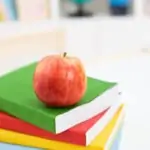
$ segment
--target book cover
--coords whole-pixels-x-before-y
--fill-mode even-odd
[[[79,103],[71,107],[65,108],[48,108],[41,102],[37,98],[34,92],[32,83],[34,71],[36,66],[36,62],[32,64],[28,65],[17,70],[11,72],[5,75],[0,78],[0,109],[5,112],[27,122],[46,130],[56,133],[60,133],[74,126],[75,125],[87,120],[98,114],[114,104],[119,101],[118,88],[117,84],[109,82],[103,81],[89,77],[87,83],[87,90],[84,96]]]
[[[123,124],[117,134],[116,139],[115,137],[114,141],[110,147],[110,150],[119,150],[122,137],[123,126]]]
[[[64,150],[74,150],[72,149],[79,150],[103,150],[110,147],[109,145],[112,145],[112,143],[114,140],[117,134],[117,133],[121,126],[124,118],[124,105],[121,105],[118,109],[118,110],[114,116],[99,135],[87,146],[82,146],[70,144],[62,142],[55,141],[43,139],[43,138],[36,137],[23,134],[6,130],[2,129],[0,129],[0,141],[2,142],[21,145],[32,147],[43,148],[43,149]]]
[[[47,139],[59,141],[69,143],[80,145],[85,145],[85,146],[89,145],[94,138],[103,130],[106,125],[114,115],[119,107],[121,105],[119,104],[113,106],[112,107],[105,110],[92,118],[73,127],[59,134],[55,134],[51,132],[46,131],[30,124],[19,119],[2,112],[0,114],[0,119],[1,123],[0,124],[0,128],[26,134],[35,136]]]
[[[16,0],[18,15],[19,20],[24,21],[30,21],[39,20],[48,19],[49,13],[48,7],[49,5],[48,3],[50,2],[47,0]]]

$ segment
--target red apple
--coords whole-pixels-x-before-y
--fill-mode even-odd
[[[53,107],[65,107],[73,105],[80,101],[83,96],[85,95],[87,79],[84,68],[81,62],[78,58],[65,56],[67,55],[66,54],[65,52],[63,56],[59,55],[51,55],[44,58],[38,63],[35,70],[33,84],[35,92],[35,93],[41,102],[42,101],[46,106]]]

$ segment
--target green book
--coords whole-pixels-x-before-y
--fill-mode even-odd
[[[39,101],[34,92],[32,83],[33,75],[36,65],[36,63],[33,63],[6,74],[0,78],[0,110],[1,110],[7,113],[25,121],[36,126],[51,132],[56,133],[60,133],[72,127],[77,124],[89,119],[108,108],[112,106],[118,99],[118,88],[117,83],[112,83],[95,79],[91,77],[88,77],[88,83],[87,90],[84,96],[79,103],[71,107],[65,108],[47,108],[43,103]]]

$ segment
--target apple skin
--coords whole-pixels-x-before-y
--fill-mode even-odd
[[[35,93],[39,100],[43,102],[46,106],[51,107],[65,107],[74,105],[79,102],[84,95],[86,90],[87,84],[87,79],[85,71],[83,66],[81,62],[78,58],[58,55],[51,55],[44,58],[39,62],[38,63],[35,70],[33,80],[33,85]]]

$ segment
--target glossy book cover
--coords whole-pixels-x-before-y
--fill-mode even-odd
[[[92,141],[90,145],[86,146],[73,145],[73,144],[66,143],[55,141],[43,139],[38,137],[32,136],[27,135],[2,129],[0,129],[0,141],[2,142],[14,144],[17,144],[25,146],[41,148],[47,149],[62,150],[70,150],[74,149],[79,150],[104,150],[105,148],[109,149],[113,142],[118,132],[122,125],[124,118],[124,105],[122,105],[118,110],[112,119],[106,126],[102,132]]]

